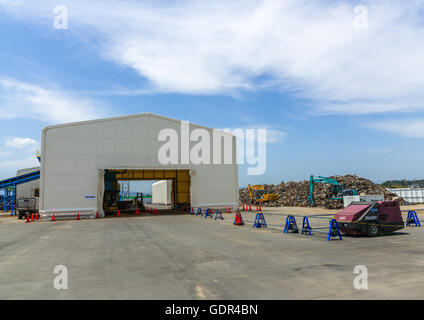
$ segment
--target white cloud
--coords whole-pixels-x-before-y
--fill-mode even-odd
[[[40,165],[38,160],[35,155],[36,153],[36,149],[40,146],[35,139],[29,138],[15,137],[6,140],[4,144],[8,149],[4,150],[0,150],[0,180],[16,175],[17,170],[25,168],[35,167]]]
[[[226,128],[221,130],[229,132],[234,134],[240,130],[243,134],[243,138],[249,141],[245,142],[251,145],[257,143],[275,144],[282,143],[286,137],[287,133],[283,131],[277,129],[273,129],[272,127],[266,125],[258,126],[253,127],[253,126],[241,128]],[[266,130],[266,139],[262,139],[258,134],[259,130]],[[255,136],[248,140],[247,134],[247,130],[252,130]]]
[[[31,138],[15,137],[13,138],[5,139],[4,145],[8,148],[5,150],[0,150],[0,180],[9,177],[14,176],[18,170],[31,167],[39,166],[39,162],[35,155],[36,154],[36,150],[39,146],[38,142]]]
[[[267,142],[270,144],[277,144],[283,142],[287,134],[284,132],[278,130],[272,129],[267,129]]]
[[[370,123],[367,126],[378,130],[402,136],[409,138],[420,138],[420,139],[424,138],[424,119],[411,119],[407,120],[393,120],[385,121]]]
[[[93,43],[103,43],[98,49],[101,57],[131,68],[150,81],[151,85],[158,91],[202,94],[225,93],[229,94],[242,90],[257,90],[270,87],[290,92],[311,101],[311,105],[318,105],[318,111],[326,113],[361,114],[395,111],[410,111],[424,108],[424,58],[424,29],[421,15],[424,5],[421,0],[373,1],[368,4],[368,30],[358,30],[354,28],[354,5],[350,1],[288,0],[236,0],[231,2],[220,0],[212,2],[192,0],[169,2],[138,2],[129,0],[115,1],[108,0],[96,1],[74,0],[63,2],[69,6],[69,31],[78,36],[93,37]],[[20,18],[39,18],[51,28],[56,1],[50,0],[17,1],[0,0],[6,11]]]
[[[34,139],[28,138],[24,138],[16,137],[6,141],[6,146],[11,148],[20,149],[21,149],[36,145],[37,143]]]
[[[40,164],[37,159],[33,156],[27,156],[27,157],[16,159],[9,159],[7,158],[0,161],[0,179],[5,179],[9,177],[14,176],[18,170],[25,168],[30,168],[39,166]]]
[[[89,99],[83,99],[57,89],[49,89],[36,85],[19,81],[14,79],[0,77],[0,119],[11,119],[28,117],[50,123],[59,123],[79,121],[93,119],[100,117],[104,112]]]

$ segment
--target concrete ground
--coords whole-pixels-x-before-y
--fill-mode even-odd
[[[127,217],[113,217],[102,219],[26,223],[14,217],[0,217],[0,299],[420,299],[424,298],[424,272],[423,229],[411,227],[398,232],[394,235],[375,238],[357,237],[346,237],[342,240],[327,242],[324,235],[305,236],[298,234],[283,234],[280,227],[265,229],[254,229],[249,221],[254,220],[254,213],[242,213],[246,223],[242,228],[232,225],[234,214],[224,214],[224,221],[186,215],[167,215]],[[365,265],[368,270],[368,290],[354,290],[353,282],[356,275],[353,271],[356,265]],[[68,271],[68,290],[54,290],[53,281],[57,275],[53,271],[56,265],[65,265]],[[276,215],[265,215],[269,224],[281,224],[284,217]],[[273,208],[264,212],[269,213],[287,212],[287,208]]]
[[[11,215],[10,211],[5,211],[4,213],[1,209],[0,212],[0,217],[6,216],[10,216]]]

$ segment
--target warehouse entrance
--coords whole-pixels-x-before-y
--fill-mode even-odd
[[[189,170],[185,169],[164,170],[158,169],[106,169],[104,172],[104,177],[103,181],[104,185],[102,207],[106,215],[111,214],[115,214],[118,210],[129,213],[137,210],[150,209],[155,208],[147,203],[145,204],[141,194],[133,194],[129,196],[125,189],[130,181],[170,181],[171,196],[170,205],[173,210],[185,210],[190,208],[191,203],[190,188],[191,182]]]

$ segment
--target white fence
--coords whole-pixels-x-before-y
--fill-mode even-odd
[[[424,203],[424,188],[399,188],[397,189],[386,189],[390,192],[394,193],[399,196],[403,198],[407,203]]]

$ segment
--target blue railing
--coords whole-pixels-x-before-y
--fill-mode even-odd
[[[16,186],[21,184],[40,179],[40,171],[36,171],[0,181],[0,190],[4,189],[5,191],[3,203],[3,212],[10,210],[12,216],[17,213],[16,203],[17,205],[16,198]]]

